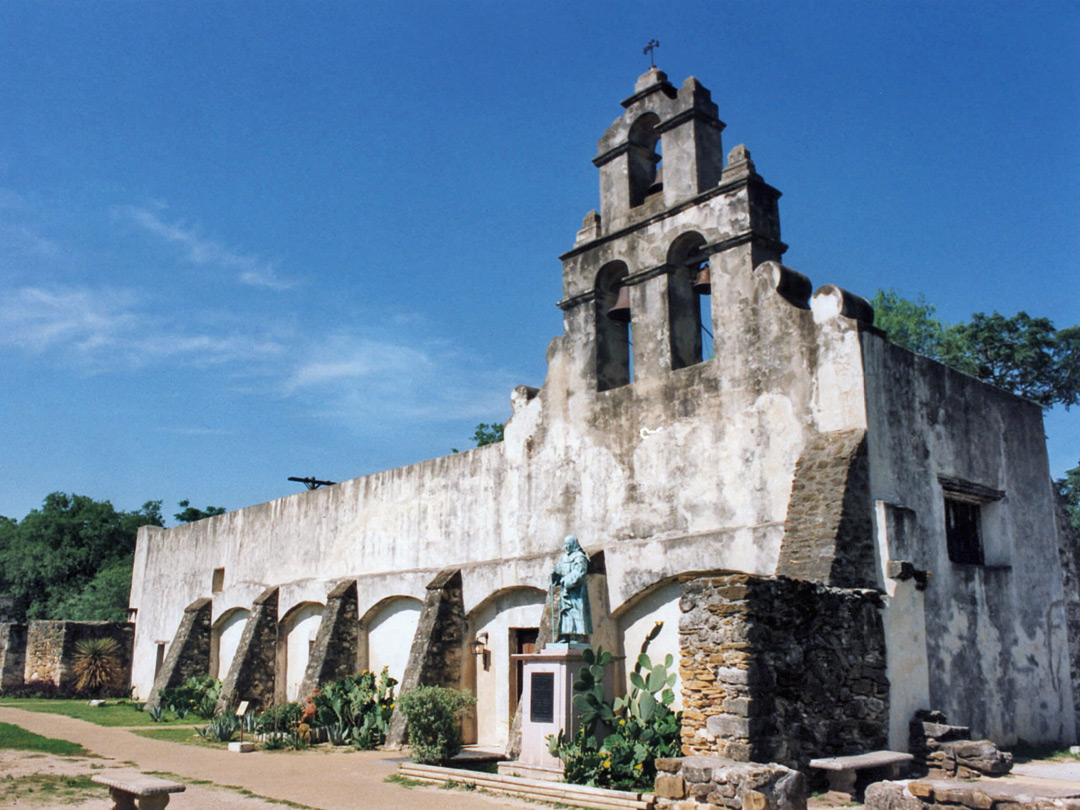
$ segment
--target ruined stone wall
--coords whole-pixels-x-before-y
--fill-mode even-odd
[[[49,681],[55,684],[63,691],[75,691],[75,679],[72,669],[73,656],[80,641],[104,637],[116,640],[120,646],[119,658],[121,687],[118,693],[126,696],[131,679],[134,632],[134,624],[127,623],[57,621],[30,621],[27,626],[25,636],[25,650],[22,675],[25,682],[36,680]]]
[[[28,627],[24,665],[24,680],[29,681],[36,680],[49,681],[58,685],[61,679],[65,624],[61,621],[32,621]]]
[[[832,588],[818,583],[735,573],[686,579],[680,604],[680,660],[684,713],[682,729],[683,752],[688,755],[718,755],[741,761],[776,762],[804,770],[811,758],[858,753],[885,747],[888,733],[888,682],[885,675],[885,651],[880,596],[876,591]]]
[[[27,626],[23,624],[6,622],[0,624],[0,691],[22,684],[25,662],[26,640]]]

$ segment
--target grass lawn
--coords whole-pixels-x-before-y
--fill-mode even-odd
[[[45,737],[23,729],[15,725],[0,722],[0,748],[35,751],[65,756],[90,756],[89,752],[80,745],[68,741]]]
[[[90,706],[86,700],[30,699],[0,698],[0,706],[37,712],[58,714],[110,727],[125,726],[175,726],[182,725],[188,727],[203,722],[199,718],[192,716],[184,720],[169,719],[155,724],[146,712],[137,710],[131,701],[108,701],[108,705],[97,707]]]
[[[16,778],[9,774],[0,781],[0,806],[39,806],[54,807],[58,805],[79,804],[90,798],[105,798],[108,789],[104,786],[93,783],[88,776],[63,776],[51,774],[34,774]]]

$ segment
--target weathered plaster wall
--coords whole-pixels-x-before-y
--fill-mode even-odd
[[[928,688],[924,707],[944,711],[953,721],[971,727],[974,734],[1008,745],[1020,737],[1029,741],[1074,740],[1075,730],[1061,579],[1056,540],[1052,496],[1041,413],[1039,407],[867,334],[863,339],[867,381],[868,443],[873,499],[888,506],[878,509],[879,522],[887,508],[905,517],[896,520],[883,547],[882,580],[889,560],[910,560],[916,570],[931,571],[925,593],[891,594],[887,621],[895,638],[923,612]],[[1002,499],[982,506],[982,528],[986,565],[969,565],[950,562],[945,537],[944,497],[939,475],[1004,492]],[[896,684],[903,683],[915,638],[909,636],[907,649],[898,644],[896,658],[890,650],[889,678]],[[907,604],[892,610],[901,597]]]
[[[392,599],[426,600],[429,582],[441,571],[461,571],[454,614],[469,615],[493,596],[520,587],[544,591],[564,534],[577,533],[588,553],[605,555],[597,613],[623,618],[600,624],[596,639],[623,651],[644,633],[647,617],[632,611],[655,588],[688,571],[729,569],[761,575],[775,574],[788,521],[797,464],[828,436],[856,436],[858,444],[836,444],[849,474],[835,479],[808,473],[796,493],[846,493],[799,525],[833,530],[829,579],[886,589],[885,633],[890,642],[889,673],[899,681],[892,728],[904,728],[911,708],[927,702],[989,733],[1023,733],[1029,740],[1068,736],[1072,709],[1059,592],[1044,574],[1055,567],[1043,540],[1049,490],[1038,410],[889,346],[868,326],[873,314],[865,301],[833,286],[813,290],[810,280],[783,265],[777,190],[763,181],[744,146],[734,147],[723,165],[718,112],[707,91],[691,78],[677,91],[658,70],[640,78],[620,117],[599,142],[602,217],[591,211],[563,260],[564,334],[549,342],[543,388],[517,387],[504,442],[306,492],[168,530],[143,527],[137,545],[130,604],[139,614],[133,682],[140,695],[153,683],[154,642],[172,638],[186,604],[213,592],[215,627],[231,610],[249,609],[263,589],[278,588],[275,623],[303,603],[325,603],[328,591],[344,578],[356,580],[358,615],[371,618]],[[939,473],[1006,490],[1006,498],[986,510],[988,567],[952,567],[944,551]],[[712,359],[687,366],[687,323],[672,318],[683,304],[699,306],[684,287],[703,260],[711,273]],[[631,172],[641,173],[640,145],[626,140],[648,115],[663,143],[664,187],[632,206]],[[630,300],[629,342],[614,350],[602,277],[616,263]],[[360,661],[402,660],[402,646],[362,623],[356,644]],[[905,559],[934,572],[927,591],[886,578],[888,563]],[[611,388],[610,366],[631,352],[633,382]],[[441,652],[465,655],[465,630],[454,623],[460,649]],[[213,589],[214,569],[225,570],[220,589]]]
[[[735,317],[724,318],[719,334],[728,347],[726,356],[673,372],[644,377],[632,385],[603,393],[582,388],[591,368],[588,350],[559,337],[549,351],[549,378],[541,394],[519,404],[502,443],[304,493],[168,530],[144,529],[140,535],[137,558],[155,576],[135,576],[131,603],[139,612],[135,687],[144,695],[153,679],[153,641],[172,637],[185,605],[210,590],[213,569],[225,568],[223,589],[213,597],[215,621],[232,609],[249,607],[264,586],[281,585],[279,619],[302,601],[324,602],[332,582],[355,576],[361,613],[392,595],[423,598],[425,584],[441,567],[461,566],[467,610],[502,588],[523,585],[544,590],[562,535],[574,530],[589,551],[606,550],[609,603],[614,610],[654,583],[687,570],[721,567],[769,574],[775,567],[793,472],[804,436],[814,431],[815,409],[814,359],[829,352],[814,345],[818,337],[851,324],[815,326],[809,310],[796,307],[776,293],[774,276],[739,266],[732,280],[746,294]],[[723,364],[748,364],[750,354],[755,362],[722,383]]]

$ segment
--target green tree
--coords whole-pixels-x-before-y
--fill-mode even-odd
[[[478,424],[473,436],[476,447],[481,447],[503,441],[504,437],[504,423],[495,423],[489,424],[481,423]]]
[[[143,525],[163,526],[160,501],[148,501],[141,509],[130,512],[117,511],[109,501],[96,501],[86,496],[54,492],[46,497],[41,508],[33,510],[20,521],[7,518],[0,519],[0,591],[14,596],[16,619],[65,618],[64,610],[76,611],[78,618],[108,620],[122,619],[126,614],[131,565],[137,529]]]
[[[875,325],[884,330],[892,342],[941,362],[965,373],[1036,402],[1045,408],[1060,404],[1067,408],[1080,402],[1080,327],[1074,326],[1058,330],[1048,318],[1033,318],[1023,311],[1009,317],[998,314],[974,313],[969,321],[951,325],[936,319],[934,309],[921,295],[917,301],[904,300],[895,290],[879,290],[872,301],[875,311]]]
[[[203,510],[190,506],[190,501],[186,499],[178,502],[178,506],[181,507],[181,511],[174,514],[174,518],[178,521],[184,523],[191,523],[209,517],[223,514],[227,511],[224,507],[208,506]]]
[[[1080,541],[1080,464],[1067,471],[1064,477],[1054,482],[1064,502],[1067,522],[1077,540]]]

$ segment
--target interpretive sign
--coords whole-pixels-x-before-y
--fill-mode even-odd
[[[554,672],[533,672],[531,676],[530,722],[535,723],[548,724],[554,722]]]

